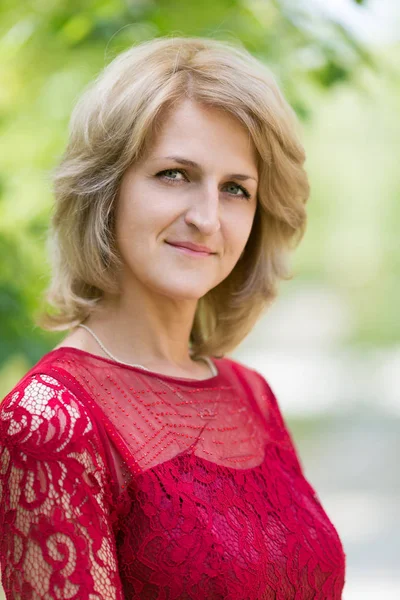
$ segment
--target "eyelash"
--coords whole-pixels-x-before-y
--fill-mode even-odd
[[[172,169],[168,169],[161,171],[156,174],[156,177],[161,178],[161,176],[165,175],[165,173],[172,171],[180,173],[186,177],[187,177],[187,175],[185,171],[181,169],[176,168]],[[244,196],[246,199],[250,199],[251,195],[245,187],[234,182],[229,182],[236,186],[243,192]],[[175,183],[173,179],[166,178],[165,181],[170,184],[175,185]],[[234,197],[237,194],[233,194]]]

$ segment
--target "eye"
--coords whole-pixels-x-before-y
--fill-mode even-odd
[[[236,190],[234,189],[241,191],[243,196],[248,199],[252,197],[246,188],[240,185],[233,182],[229,182],[226,187]],[[230,193],[235,196],[239,196],[242,195],[231,191],[227,192]]]
[[[189,181],[186,173],[184,170],[176,168],[177,169],[168,169],[158,172],[156,175],[157,178],[162,179],[167,183],[172,185],[179,182],[184,181]],[[229,182],[225,187],[232,188],[227,192],[234,196],[243,197],[247,199],[251,199],[251,195],[246,188],[240,185],[233,182]],[[179,174],[183,177],[178,177]]]
[[[183,175],[181,176],[185,177],[185,175],[183,171],[179,169],[167,169],[165,170],[160,172],[156,174],[156,177],[163,179],[168,182],[181,181],[182,181],[182,179],[175,176],[178,174]]]

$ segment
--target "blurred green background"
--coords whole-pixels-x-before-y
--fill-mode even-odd
[[[238,350],[237,358],[266,373],[272,382],[300,450],[305,469],[342,535],[348,560],[346,599],[367,598],[385,582],[386,598],[399,597],[390,547],[378,570],[385,575],[367,583],[375,560],[372,545],[387,545],[386,530],[400,531],[398,518],[367,534],[364,527],[383,505],[399,500],[399,483],[379,500],[372,470],[361,483],[360,463],[365,459],[364,444],[370,448],[370,434],[391,439],[393,423],[399,423],[400,401],[389,383],[393,373],[398,378],[400,327],[398,312],[400,296],[400,170],[398,166],[400,145],[400,54],[398,38],[388,35],[391,19],[382,19],[382,31],[373,12],[378,3],[364,1],[212,0],[193,1],[163,0],[89,0],[84,3],[72,0],[3,1],[0,7],[0,124],[2,147],[0,158],[0,398],[6,394],[30,366],[64,337],[43,332],[32,323],[50,274],[46,251],[46,236],[52,201],[50,173],[64,149],[71,110],[83,87],[118,53],[135,43],[162,35],[193,35],[241,41],[245,47],[271,67],[285,95],[300,117],[311,187],[307,233],[293,258],[295,279],[282,285],[281,295],[271,311]],[[359,442],[353,449],[355,472],[340,480],[348,456],[346,449],[359,427]],[[357,531],[350,527],[352,511],[364,500],[372,507]],[[330,446],[331,471],[315,457],[315,444]],[[285,389],[288,365],[297,369],[298,384]],[[387,387],[386,409],[379,409],[381,380]],[[389,468],[383,454],[378,453],[384,463],[374,465],[377,473]],[[381,3],[394,16],[395,0]],[[333,400],[327,405],[318,401],[331,391]],[[377,372],[373,390],[365,378]],[[324,8],[348,6],[342,14]],[[338,389],[333,386],[340,376],[343,385]],[[347,397],[344,384],[354,386]],[[367,36],[372,20],[375,27]],[[362,487],[364,496],[355,496]]]

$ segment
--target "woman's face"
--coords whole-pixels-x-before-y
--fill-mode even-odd
[[[257,204],[257,179],[256,152],[248,131],[231,115],[215,108],[203,107],[189,100],[185,100],[162,118],[158,133],[145,157],[126,171],[122,179],[116,213],[116,239],[123,263],[122,292],[128,286],[144,286],[153,292],[178,300],[197,300],[225,279],[234,268],[250,235]],[[189,253],[172,246],[169,242],[188,242],[209,247],[213,254]]]

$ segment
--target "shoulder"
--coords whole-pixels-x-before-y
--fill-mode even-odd
[[[265,394],[273,396],[274,395],[268,382],[264,376],[257,370],[235,359],[224,357],[225,364],[233,370],[239,378],[252,388],[252,390],[258,394]]]
[[[288,426],[285,418],[283,414],[277,397],[267,378],[257,370],[246,365],[240,361],[229,358],[224,358],[227,364],[236,372],[238,377],[241,382],[253,396],[256,400],[262,412],[268,419],[272,416],[283,436],[288,430]]]
[[[281,421],[282,417],[276,397],[267,379],[257,370],[235,359],[224,357],[225,364],[235,373],[239,384],[255,399],[261,411],[269,421],[272,412]]]
[[[81,448],[93,431],[93,423],[83,404],[71,390],[53,376],[45,373],[28,372],[7,395],[0,404],[0,440],[3,445],[13,446],[17,445],[21,449],[32,451],[49,456],[58,456],[61,451],[67,452]]]

